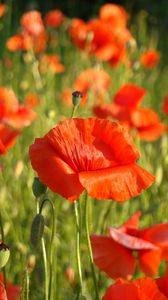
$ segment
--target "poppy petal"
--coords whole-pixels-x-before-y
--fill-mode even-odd
[[[114,102],[119,105],[121,105],[129,107],[137,107],[137,106],[144,96],[146,92],[143,88],[140,87],[130,83],[122,86],[119,91],[115,94],[114,98]]]
[[[135,270],[135,268],[136,262],[134,257],[130,251],[113,241],[111,237],[101,236],[95,235],[91,235],[91,242],[93,254],[93,258],[95,263],[100,270],[104,272],[110,277],[114,279],[119,277],[126,278],[130,278],[133,274]]]
[[[159,123],[153,125],[146,128],[144,128],[138,129],[138,135],[140,139],[147,141],[153,141],[159,138],[164,132],[166,128],[167,127],[163,124],[159,122]]]
[[[7,297],[4,285],[0,280],[0,299],[3,300],[8,300]]]
[[[42,182],[48,186],[52,191],[58,193],[70,201],[76,200],[83,191],[85,189],[81,185],[78,179],[78,175],[71,169],[69,165],[58,156],[56,151],[50,145],[45,138],[41,139],[36,139],[34,144],[31,145],[29,152],[33,168],[36,170]]]
[[[73,119],[65,120],[47,134],[46,138],[48,142],[57,152],[60,156],[74,171],[79,172],[94,170],[98,170],[118,165],[132,163],[139,158],[139,153],[137,149],[133,144],[130,136],[124,128],[116,123],[101,119],[91,118],[83,119],[75,118]]]
[[[164,295],[168,297],[168,268],[167,266],[166,272],[164,277],[158,278],[155,280],[157,285],[159,289]]]
[[[168,262],[168,222],[162,224],[158,224],[151,227],[140,231],[140,236],[146,240],[147,240],[161,248],[162,252],[162,259],[167,260]]]
[[[139,300],[143,298],[139,298],[138,291],[136,287],[131,283],[124,282],[126,283],[118,284],[114,284],[112,285],[107,289],[106,293],[102,299],[103,300],[122,300],[120,299],[129,300]]]
[[[132,250],[149,249],[155,250],[159,248],[157,247],[153,244],[140,238],[124,233],[119,230],[115,228],[110,227],[109,230],[110,235],[114,241],[127,248]]]
[[[83,172],[79,173],[79,179],[83,187],[88,191],[89,195],[97,199],[112,199],[121,202],[126,200],[132,197],[139,195],[142,190],[150,186],[154,181],[154,176],[149,173],[145,170],[136,164],[129,165],[124,165],[119,167],[115,167],[97,171]]]
[[[159,266],[160,265],[161,257],[161,250],[159,249],[157,250],[141,250],[138,252],[139,258],[139,265],[141,270],[148,276],[153,276],[157,275]]]
[[[137,288],[139,296],[139,299],[148,300],[148,299],[153,300],[165,300],[167,299],[159,290],[156,283],[153,279],[149,278],[142,278],[140,279],[134,280],[133,283]]]
[[[123,224],[120,228],[124,228],[123,227],[127,229],[127,228],[131,228],[136,229],[138,228],[141,214],[141,211],[137,211],[135,214],[130,217],[128,221]]]

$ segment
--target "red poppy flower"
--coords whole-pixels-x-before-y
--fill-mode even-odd
[[[165,125],[160,121],[159,117],[156,112],[151,109],[147,108],[139,108],[139,105],[143,98],[146,92],[145,90],[133,84],[124,84],[114,96],[114,103],[110,104],[105,104],[96,106],[92,109],[97,116],[103,118],[112,117],[120,121],[127,123],[130,128],[136,128],[138,136],[142,139],[147,141],[151,141],[155,140],[160,137],[165,130]]]
[[[163,114],[164,112],[167,116],[168,114],[168,93],[165,97],[162,108]]]
[[[11,282],[9,281],[7,281],[7,297],[9,298],[2,298],[2,299],[0,298],[2,300],[19,300],[20,295],[21,291],[21,287],[20,286],[11,284]],[[0,274],[0,281],[1,279],[0,284],[4,285],[3,284],[3,276],[4,275]],[[0,295],[1,297],[1,293]]]
[[[151,50],[148,50],[141,55],[140,60],[141,64],[145,67],[151,69],[151,68],[155,67],[158,62],[160,58],[160,57],[159,53],[155,50],[153,49],[149,49]]]
[[[42,20],[41,13],[35,10],[31,11],[29,11],[23,14],[21,18],[21,25],[24,31],[25,31],[29,34],[33,36],[35,36],[41,34],[44,30],[44,25]]]
[[[6,151],[14,145],[17,137],[19,136],[20,132],[17,130],[15,130],[2,124],[0,124],[0,155],[5,154],[6,154]]]
[[[77,118],[75,119],[65,120],[56,127],[51,130],[42,138],[36,139],[34,144],[30,146],[29,152],[32,166],[38,174],[42,182],[55,192],[72,201],[76,200],[82,192],[86,189],[89,195],[97,199],[112,199],[121,202],[140,194],[142,190],[150,186],[154,181],[154,177],[135,163],[139,156],[137,148],[133,145],[131,140],[126,131],[119,125],[106,120],[91,118],[83,119]]]
[[[158,287],[161,292],[168,298],[168,268],[167,266],[166,272],[164,277],[158,278],[155,280]]]
[[[76,79],[74,83],[74,90],[80,90],[83,96],[82,100],[82,104],[85,104],[87,97],[88,92],[90,91],[95,94],[94,95],[97,100],[102,102],[103,99],[106,94],[106,92],[109,88],[111,84],[111,80],[109,75],[103,70],[90,68],[83,71],[80,74]]]
[[[64,65],[60,63],[60,59],[58,55],[52,54],[45,54],[41,57],[40,64],[40,70],[43,72],[45,72],[49,70],[54,73],[62,73],[64,70]]]
[[[139,212],[133,216],[122,226],[118,228],[109,228],[109,232],[110,236],[101,236],[91,235],[91,239],[93,255],[95,264],[110,277],[115,279],[119,277],[128,278],[134,273],[136,264],[135,258],[132,251],[137,251],[139,260],[139,265],[141,270],[148,276],[153,276],[157,274],[158,270],[161,260],[168,261],[168,223],[158,224],[148,228],[139,231],[138,227],[140,214]],[[120,259],[116,259],[117,256]]]
[[[33,47],[31,38],[29,38],[31,37],[25,34],[19,34],[17,35],[12,36],[7,40],[6,44],[6,48],[7,47],[9,51],[14,52],[20,50],[28,50],[32,48]]]
[[[27,107],[22,105],[19,105],[18,100],[15,95],[13,91],[7,88],[1,87],[0,88],[0,123],[2,123],[13,127],[18,129],[30,125],[32,121],[36,118],[36,113],[31,110]]]
[[[60,10],[56,9],[57,10],[52,10],[47,13],[44,20],[46,26],[50,27],[55,28],[59,27],[62,23],[64,19],[64,15],[63,14]]]
[[[26,105],[26,107],[33,108],[39,105],[40,103],[40,99],[38,95],[34,93],[30,93],[26,95],[24,99],[24,101]]]
[[[119,300],[123,299],[128,300],[149,300],[147,299],[154,300],[167,300],[167,297],[166,297],[162,294],[157,286],[156,282],[153,279],[149,278],[140,278],[142,279],[138,279],[131,281],[133,282],[128,282],[123,280],[119,280],[114,284],[109,287],[106,292],[106,293],[102,299],[103,300]]]
[[[0,4],[0,16],[1,18],[4,14],[6,9],[6,5],[4,4]]]
[[[105,20],[109,20],[114,26],[122,26],[122,27],[126,26],[127,21],[128,19],[128,15],[124,8],[121,6],[114,4],[108,3],[103,5],[102,5],[99,12],[100,18],[101,19]]]

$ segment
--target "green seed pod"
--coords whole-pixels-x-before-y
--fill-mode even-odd
[[[0,268],[3,268],[6,264],[9,258],[10,254],[10,252],[9,247],[2,242],[0,244]]]
[[[32,246],[37,249],[39,247],[41,240],[43,236],[45,221],[43,215],[39,214],[37,214],[34,219],[32,223],[31,229],[30,240]]]
[[[72,94],[72,101],[74,106],[76,106],[80,104],[82,96],[82,93],[79,91],[74,91]]]
[[[47,188],[39,179],[38,177],[35,177],[33,183],[32,187],[33,193],[36,198],[41,196],[46,192]]]

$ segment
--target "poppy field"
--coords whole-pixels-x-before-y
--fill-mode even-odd
[[[160,49],[160,33],[157,27],[148,26],[150,17],[145,11],[141,11],[133,17],[124,7],[113,3],[107,3],[100,6],[94,16],[85,20],[78,17],[70,18],[58,8],[43,13],[35,9],[28,10],[13,18],[11,3],[0,5],[0,151],[0,300],[159,300],[168,300],[168,169],[168,68],[166,62],[166,50]]]

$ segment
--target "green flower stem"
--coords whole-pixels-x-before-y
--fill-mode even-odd
[[[0,228],[1,232],[2,242],[5,242],[5,237],[3,228],[2,217],[0,212]],[[6,290],[7,281],[6,280],[6,270],[5,265],[2,269],[3,273],[4,285]]]
[[[51,207],[52,211],[52,229],[50,242],[49,255],[49,277],[48,294],[48,299],[51,300],[52,292],[53,273],[52,267],[53,253],[54,238],[55,232],[55,208],[51,200],[47,198],[45,199],[44,199],[41,205],[40,210],[40,214],[42,211],[43,207],[45,203],[49,203]]]
[[[86,236],[88,249],[89,257],[91,268],[93,281],[95,289],[96,298],[94,299],[99,300],[98,284],[97,283],[96,274],[95,272],[93,258],[91,244],[90,240],[89,225],[89,202],[88,195],[86,192],[85,207],[85,224]]]
[[[72,119],[75,115],[75,113],[77,109],[78,105],[74,105],[76,106],[73,106],[72,115],[71,113],[71,117]]]
[[[81,293],[82,295],[83,291],[83,287],[82,272],[81,264],[80,249],[80,238],[81,232],[79,216],[78,209],[78,203],[76,200],[74,203],[75,214],[76,226],[76,250],[77,262],[78,274],[80,287],[80,291],[79,295]]]
[[[48,274],[47,261],[47,257],[45,245],[44,240],[44,238],[41,239],[41,243],[43,258],[44,267],[45,279],[45,300],[48,300]],[[39,211],[39,205],[37,201],[37,213],[39,213],[40,212],[41,214],[41,206]]]

